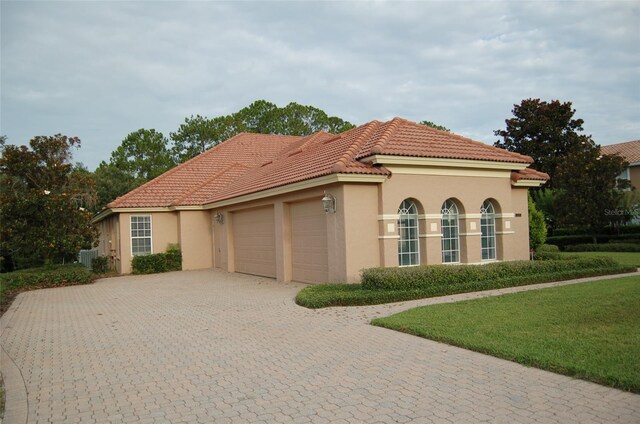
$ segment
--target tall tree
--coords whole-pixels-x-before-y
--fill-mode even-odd
[[[452,132],[447,127],[440,125],[428,120],[424,120],[420,122],[420,124],[436,129],[447,132]]]
[[[624,197],[624,189],[628,188],[628,182],[616,179],[626,164],[623,158],[617,155],[601,155],[599,147],[587,151],[570,153],[565,158],[556,175],[558,187],[557,200],[555,206],[559,223],[565,226],[571,226],[586,227],[594,237],[594,244],[596,240],[595,236],[606,226],[615,221],[618,217],[607,212],[618,208]]]
[[[112,164],[102,161],[96,169],[94,173],[94,178],[96,185],[97,198],[96,205],[93,211],[98,212],[109,203],[118,197],[132,190],[145,182],[145,179],[135,177]]]
[[[321,130],[333,133],[338,133],[355,127],[350,123],[334,116],[328,116],[324,111],[312,106],[301,105],[293,102],[281,108],[276,105],[265,100],[257,100],[248,106],[232,114],[213,118],[209,118],[198,115],[186,119],[177,132],[170,134],[173,142],[172,153],[177,162],[182,162],[195,156],[229,138],[241,132],[247,132],[267,134],[297,135],[304,136]]]
[[[165,172],[175,165],[168,147],[168,141],[161,132],[158,132],[153,129],[140,129],[131,133],[123,140],[121,144],[111,155],[110,164],[115,166],[122,171],[134,178],[143,181],[148,181]]]
[[[0,188],[0,247],[4,268],[26,267],[47,262],[59,262],[74,257],[80,249],[90,247],[97,236],[96,228],[91,224],[91,209],[95,201],[95,187],[90,174],[74,168],[71,162],[71,149],[80,146],[80,139],[57,134],[49,137],[41,136],[31,139],[28,146],[2,145],[2,156],[0,160],[1,181]]]
[[[207,118],[200,115],[195,115],[185,119],[184,123],[180,125],[178,131],[170,133],[173,144],[171,151],[176,163],[180,163],[185,161],[200,154],[223,141],[247,129],[238,125],[232,115],[213,118]]]
[[[589,135],[580,134],[584,120],[574,118],[575,111],[572,107],[572,103],[555,100],[548,102],[537,99],[525,99],[518,105],[514,105],[512,112],[515,117],[505,120],[506,128],[494,131],[495,135],[503,138],[496,142],[494,146],[531,156],[534,160],[533,167],[550,175],[549,187],[556,187],[557,183],[555,177],[566,156],[573,153],[582,152],[595,148],[595,144]]]

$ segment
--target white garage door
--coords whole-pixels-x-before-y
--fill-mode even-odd
[[[238,272],[276,278],[275,234],[274,213],[273,207],[268,207],[233,213],[233,230],[234,240],[235,270]]]
[[[295,203],[291,205],[292,272],[292,280],[304,282],[328,282],[328,260],[326,215],[320,201],[314,200],[307,202]]]

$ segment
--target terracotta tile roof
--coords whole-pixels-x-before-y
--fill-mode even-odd
[[[321,132],[304,137],[252,134],[241,134],[234,137],[166,173],[110,203],[107,207],[156,207],[201,205],[335,173],[382,175],[391,174],[386,168],[366,163],[359,160],[375,154],[435,158],[463,159],[527,164],[533,162],[530,157],[510,152],[446,132],[398,118],[387,122],[373,121],[337,135]],[[530,177],[535,174],[528,173],[523,175]]]
[[[634,163],[640,163],[640,140],[632,141],[609,145],[605,146],[601,146],[601,153],[609,155],[618,154],[631,164]]]
[[[515,182],[521,180],[529,180],[544,181],[548,181],[550,178],[548,174],[529,168],[525,168],[527,169],[516,171],[511,171],[511,180]]]
[[[194,158],[170,170],[154,179],[109,203],[107,208],[134,207],[167,207],[173,205],[188,205],[201,204],[219,190],[245,173],[252,168],[276,157],[279,152],[303,137],[295,136],[268,135],[241,133]]]
[[[520,163],[530,163],[534,161],[530,157],[498,148],[457,135],[436,129],[399,118],[396,118],[389,122],[382,124],[379,130],[364,146],[358,158],[376,154],[455,159],[481,160]]]

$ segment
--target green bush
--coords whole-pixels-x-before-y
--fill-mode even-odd
[[[565,251],[570,252],[640,252],[640,244],[633,243],[613,242],[612,243],[600,244],[587,244],[569,245],[565,247]]]
[[[528,215],[529,223],[529,244],[531,249],[535,249],[539,246],[545,243],[547,236],[547,228],[545,222],[545,218],[543,213],[537,209],[535,204],[532,199],[531,194],[528,197],[528,207],[529,211]]]
[[[570,256],[562,255],[558,247],[559,246],[547,244],[542,244],[544,245],[539,246],[534,253],[534,260],[559,260],[576,259],[576,256]]]
[[[170,244],[167,249],[166,253],[167,259],[167,271],[178,271],[182,269],[182,257],[179,245],[175,244]]]
[[[168,247],[167,252],[163,253],[153,254],[141,256],[134,256],[132,260],[132,274],[140,274],[161,273],[171,271],[178,271],[182,269],[182,257],[181,252],[178,246],[171,243]]]
[[[430,287],[438,287],[455,286],[464,290],[468,289],[481,290],[487,285],[494,287],[503,281],[507,282],[517,280],[519,284],[539,281],[539,277],[583,270],[614,270],[623,267],[611,258],[568,259],[566,260],[524,261],[502,262],[476,266],[462,265],[437,265],[414,267],[390,268],[375,268],[367,269],[362,272],[362,288],[372,290],[403,290],[420,289]]]
[[[95,273],[102,274],[107,273],[109,270],[109,258],[105,256],[99,256],[92,259],[91,264],[92,271]]]

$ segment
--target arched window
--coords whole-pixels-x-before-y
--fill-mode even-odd
[[[443,203],[441,211],[442,215],[442,220],[441,224],[442,230],[442,263],[455,263],[460,261],[458,209],[455,203],[450,198]]]
[[[419,265],[420,261],[419,248],[418,217],[417,207],[413,201],[406,199],[401,203],[398,212],[399,216],[398,223],[398,229],[400,237],[398,247],[398,257],[400,266],[410,266]]]
[[[485,200],[481,208],[481,246],[482,260],[496,260],[496,245],[495,222],[495,210],[493,205],[490,200]]]

